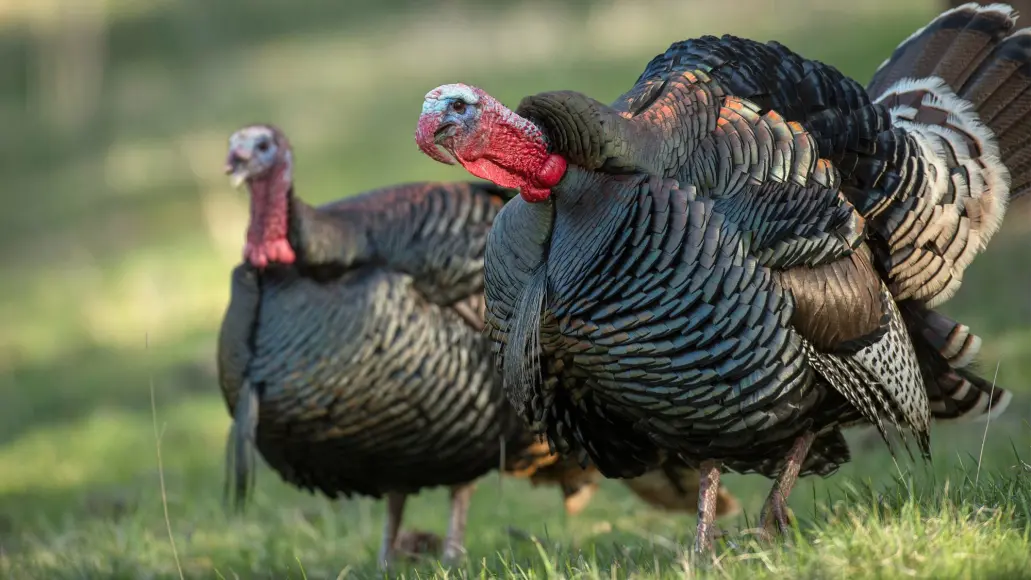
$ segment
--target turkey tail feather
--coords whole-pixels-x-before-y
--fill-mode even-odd
[[[945,12],[904,41],[879,68],[866,88],[876,103],[888,109],[893,129],[878,136],[877,153],[869,160],[860,160],[859,180],[849,194],[875,234],[870,242],[899,308],[918,355],[933,417],[938,420],[958,420],[999,414],[1007,407],[1013,395],[977,375],[971,367],[980,349],[980,339],[964,325],[932,310],[952,297],[961,285],[965,269],[986,247],[1003,222],[1009,201],[1031,189],[1031,29],[1016,30],[1017,14],[1009,5],[967,3]]]
[[[935,76],[941,78],[953,86],[966,80],[976,66],[982,62],[994,46],[1014,29],[1016,24],[1016,12],[1007,4],[994,4],[983,6],[970,2],[953,8],[942,13],[924,27],[915,32],[898,46],[890,57],[883,62],[875,72],[868,86],[868,92],[874,96],[880,95],[892,85],[905,78],[921,78]]]
[[[227,508],[231,503],[238,512],[243,510],[255,480],[255,459],[256,455],[255,442],[260,403],[258,391],[248,381],[244,381],[237,400],[233,420],[226,446],[226,476],[224,488],[224,498]]]
[[[986,246],[1002,224],[1010,199],[1031,190],[1031,28],[1015,31],[1016,15],[1010,6],[995,4],[985,6],[969,3],[945,12],[901,44],[877,71],[867,88],[878,104],[889,110],[893,129],[878,136],[874,158],[860,161],[859,182],[848,193],[883,244],[875,248],[896,300],[916,300],[932,308],[946,302],[959,289],[965,269]]]
[[[899,305],[919,358],[932,416],[938,421],[960,421],[986,417],[993,418],[1004,412],[1012,400],[1012,393],[977,374],[972,368],[981,344],[981,339],[970,331],[968,327],[942,314],[910,300]]]
[[[1007,4],[980,5],[968,3],[943,13],[900,45],[875,73],[868,86],[868,92],[879,101],[892,94],[905,96],[898,86],[911,83],[940,85],[937,95],[953,102],[944,111],[975,126],[969,131],[959,130],[971,148],[991,148],[993,155],[981,154],[989,167],[1001,164],[1009,173],[1009,197],[1018,197],[1031,189],[1031,28],[1016,29],[1017,13]],[[998,219],[1002,218],[1005,206],[999,208]],[[1006,203],[1005,196],[999,195],[1001,203]]]
[[[1003,40],[958,91],[960,97],[972,103],[984,124],[994,133],[1000,153],[1001,160],[1011,174],[1010,193],[1011,199],[1021,196],[1031,191],[1031,28],[1024,28]]]

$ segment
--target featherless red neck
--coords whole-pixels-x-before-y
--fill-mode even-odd
[[[250,220],[243,257],[253,265],[262,268],[273,262],[291,265],[295,260],[295,254],[287,238],[288,231],[290,191],[292,187],[292,169],[288,158],[276,164],[265,177],[250,179],[248,183],[251,197],[250,210]]]

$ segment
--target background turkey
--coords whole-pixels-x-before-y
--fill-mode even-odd
[[[379,558],[384,565],[392,556],[407,495],[429,486],[451,486],[452,508],[443,557],[454,560],[462,548],[472,481],[504,463],[506,472],[561,486],[569,513],[580,511],[595,490],[598,472],[553,454],[528,430],[504,396],[490,359],[490,341],[483,335],[482,258],[488,229],[510,193],[489,184],[411,184],[376,191],[313,209],[294,195],[292,153],[286,137],[273,126],[258,125],[242,129],[231,136],[226,169],[236,184],[247,183],[251,197],[251,217],[242,264],[233,270],[231,300],[221,328],[218,349],[219,382],[234,421],[226,454],[238,507],[243,504],[253,472],[252,442],[283,479],[306,490],[319,490],[332,498],[355,493],[387,499],[388,516]],[[688,469],[661,471],[667,490],[666,507],[677,510],[697,489],[698,473]],[[736,511],[735,499],[724,492],[720,501],[723,512]],[[655,504],[653,492],[643,497]]]
[[[697,549],[708,548],[713,494],[722,468],[777,477],[760,520],[787,527],[785,500],[799,474],[831,474],[850,454],[839,428],[864,420],[884,431],[883,420],[914,435],[920,452],[928,453],[930,419],[959,419],[1001,412],[1012,398],[969,369],[981,342],[968,328],[932,310],[956,293],[966,267],[1000,227],[1009,197],[1025,193],[1031,181],[1031,33],[1018,31],[1009,7],[968,5],[945,13],[906,40],[877,71],[867,90],[824,63],[803,59],[780,44],[711,36],[676,43],[650,63],[633,88],[610,107],[575,92],[546,93],[524,99],[515,114],[475,86],[445,84],[427,94],[415,137],[424,153],[446,164],[456,160],[473,174],[521,190],[521,198],[504,207],[490,235],[485,260],[487,316],[513,403],[562,451],[593,460],[605,476],[635,477],[669,453],[679,453],[702,468]]]

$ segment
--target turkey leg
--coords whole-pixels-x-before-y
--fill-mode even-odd
[[[442,560],[447,564],[452,564],[458,561],[464,551],[464,541],[468,512],[471,498],[474,487],[471,483],[452,487],[451,494],[451,512],[448,531],[446,536]]]
[[[760,517],[759,526],[764,536],[768,539],[772,537],[774,524],[780,534],[786,534],[790,528],[787,504],[787,500],[797,479],[803,463],[815,438],[815,433],[809,432],[797,438],[788,455],[786,461],[765,502]]]
[[[718,497],[721,467],[721,462],[716,460],[703,461],[699,471],[699,490],[697,531],[694,549],[696,553],[711,551],[713,547],[714,523],[718,501]]]
[[[381,570],[385,570],[393,559],[395,554],[395,546],[402,518],[407,495],[398,493],[387,493],[387,514],[384,526],[382,541],[378,557],[378,564]]]

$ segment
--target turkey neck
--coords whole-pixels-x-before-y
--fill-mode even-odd
[[[298,255],[297,263],[302,266],[334,266],[339,268],[348,269],[371,259],[371,250],[366,227],[352,216],[342,213],[333,213],[312,206],[291,194],[290,201],[288,236],[290,244]]]
[[[267,176],[250,180],[248,184],[250,196],[250,220],[247,233],[247,242],[254,247],[264,247],[268,242],[280,240],[287,236],[289,207],[293,197],[292,170],[288,160],[275,166]]]
[[[529,120],[544,134],[551,152],[561,155],[570,164],[586,170],[600,170],[610,174],[651,174],[674,178],[695,153],[704,137],[715,129],[720,107],[719,89],[696,83],[698,79],[692,76],[677,79],[654,87],[644,100],[630,111],[620,111],[575,91],[556,91],[542,93],[524,98],[515,113]]]
[[[654,172],[653,161],[658,160],[658,143],[651,135],[651,127],[634,123],[612,108],[585,95],[572,91],[553,91],[526,97],[519,104],[516,114],[529,120],[541,131],[551,151],[560,154],[569,164],[588,170],[604,169],[613,172],[643,171]]]

